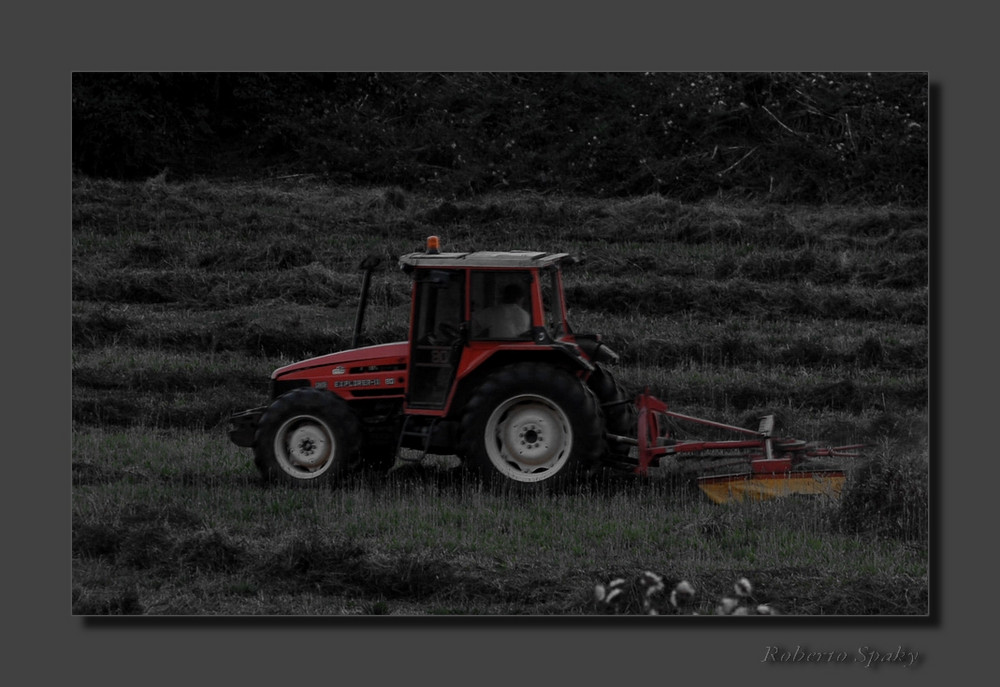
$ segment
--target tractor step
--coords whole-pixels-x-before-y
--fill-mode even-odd
[[[409,421],[416,416],[408,415],[404,420],[396,450],[396,462],[410,462],[417,463],[422,462],[427,455],[434,429],[439,419],[434,417],[429,424],[412,430],[408,428]],[[409,457],[403,456],[401,452],[404,442],[405,437],[413,437],[423,439],[423,447],[418,457]]]

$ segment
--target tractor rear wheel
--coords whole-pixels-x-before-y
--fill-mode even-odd
[[[607,431],[614,434],[632,437],[636,436],[638,413],[633,398],[609,370],[602,365],[598,364],[588,380],[588,384],[599,400],[605,417]]]
[[[505,481],[527,485],[567,485],[596,463],[601,454],[604,435],[604,422],[599,403],[594,395],[580,379],[564,369],[540,363],[520,363],[503,368],[491,374],[471,396],[462,417],[460,433],[460,451],[471,467],[487,482]]]
[[[276,399],[260,418],[255,438],[255,463],[266,481],[278,481],[297,486],[316,486],[329,483],[357,458],[360,439],[360,430],[357,418],[345,401],[330,392],[309,388],[292,390]]]

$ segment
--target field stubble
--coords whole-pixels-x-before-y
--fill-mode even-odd
[[[82,614],[584,614],[596,612],[591,594],[596,583],[652,570],[671,582],[689,579],[699,592],[700,613],[709,613],[739,575],[754,580],[755,594],[788,614],[925,614],[927,610],[927,463],[927,218],[925,209],[749,207],[716,202],[688,206],[659,196],[607,201],[506,193],[460,204],[391,190],[233,184],[126,184],[77,179],[73,191],[73,610]],[[761,409],[779,412],[793,434],[840,443],[866,441],[876,447],[875,467],[853,475],[854,509],[803,501],[728,507],[710,506],[684,479],[583,484],[577,494],[501,498],[466,482],[460,471],[429,466],[376,480],[368,476],[331,491],[307,492],[260,487],[247,453],[226,443],[223,426],[229,413],[264,401],[268,372],[283,363],[349,346],[360,258],[377,251],[391,266],[375,279],[367,332],[370,343],[405,339],[409,285],[390,263],[432,233],[440,234],[449,250],[514,248],[571,252],[584,260],[566,273],[572,320],[578,331],[599,331],[624,356],[617,374],[633,391],[648,386],[679,411],[745,425]]]
[[[834,506],[812,500],[719,507],[701,499],[690,483],[671,480],[587,482],[569,494],[503,496],[466,481],[460,469],[445,467],[404,470],[387,477],[359,477],[329,491],[262,487],[243,453],[220,437],[197,431],[93,429],[77,433],[74,449],[73,594],[76,614],[138,613],[182,615],[297,614],[594,614],[590,593],[597,582],[652,570],[672,581],[688,580],[702,592],[695,610],[708,614],[736,576],[752,578],[759,596],[786,614],[920,613],[926,596],[912,587],[925,575],[926,549],[915,542],[873,534],[839,533]],[[863,595],[862,589],[880,590],[877,598]]]

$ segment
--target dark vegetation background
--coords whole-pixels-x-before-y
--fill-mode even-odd
[[[658,193],[686,202],[718,194],[772,202],[819,203],[925,203],[927,194],[927,74],[918,72],[880,73],[115,73],[74,73],[72,86],[73,168],[80,175],[130,180],[166,173],[174,181],[197,177],[256,179],[308,174],[337,184],[395,186],[457,198],[495,189],[535,189],[604,197]]]

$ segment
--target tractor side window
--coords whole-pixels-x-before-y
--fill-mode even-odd
[[[471,338],[476,339],[531,340],[532,317],[531,292],[532,278],[530,272],[510,271],[478,271],[471,274]]]

